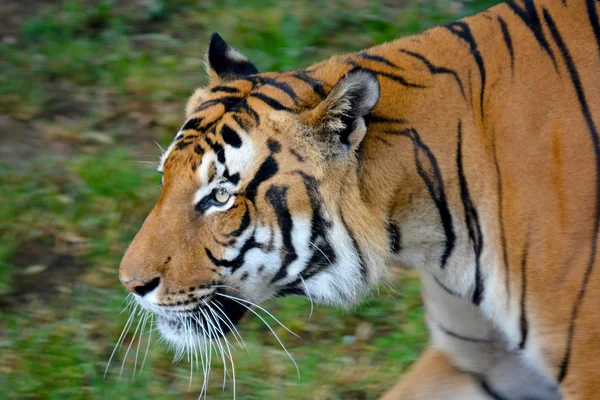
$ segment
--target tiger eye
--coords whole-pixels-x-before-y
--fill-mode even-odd
[[[223,189],[221,189],[216,192],[214,197],[216,201],[222,204],[226,203],[229,199],[231,196],[232,195]]]

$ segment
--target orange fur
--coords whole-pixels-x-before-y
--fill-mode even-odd
[[[239,126],[231,117],[235,113],[248,124],[256,160],[268,157],[267,139],[276,138],[281,144],[279,171],[270,182],[303,187],[293,171],[300,169],[318,178],[326,204],[338,204],[359,245],[392,270],[400,263],[389,251],[386,221],[391,220],[400,227],[416,222],[435,231],[439,240],[423,244],[427,261],[442,254],[444,238],[439,210],[417,164],[430,162],[423,151],[417,154],[414,132],[436,159],[456,236],[455,251],[472,261],[473,241],[467,225],[464,182],[476,211],[483,238],[481,277],[484,283],[482,306],[484,316],[498,325],[497,314],[514,316],[520,332],[499,326],[499,331],[510,345],[513,335],[527,335],[512,341],[533,354],[540,372],[557,382],[565,399],[593,399],[600,393],[600,271],[597,251],[598,231],[600,155],[594,147],[600,118],[600,40],[593,30],[593,14],[583,1],[569,0],[566,6],[555,0],[539,0],[533,5],[540,22],[540,39],[515,11],[526,7],[518,0],[513,9],[505,3],[448,27],[440,27],[354,54],[335,57],[299,72],[317,83],[317,87],[298,77],[299,71],[259,74],[293,88],[295,97],[272,85],[239,80],[220,81],[212,71],[213,84],[193,95],[187,107],[188,118],[202,118],[202,125]],[[148,280],[160,273],[164,280],[164,302],[180,300],[179,289],[219,281],[219,272],[199,249],[202,244],[220,258],[225,250],[214,240],[238,227],[246,206],[276,227],[276,215],[260,194],[254,209],[240,195],[236,200],[239,207],[226,213],[202,217],[194,214],[192,195],[201,185],[193,169],[200,161],[200,152],[209,150],[206,139],[224,144],[218,133],[201,134],[190,128],[177,143],[190,143],[171,153],[164,164],[165,182],[160,198],[130,247],[121,266],[121,279]],[[322,138],[329,103],[318,92],[328,93],[342,77],[355,68],[372,70],[377,76],[382,91],[360,149],[360,159],[346,155],[330,156],[333,144]],[[435,381],[446,382],[453,373],[468,387],[472,379],[454,367],[452,357],[431,349],[406,380],[384,398],[436,398]],[[230,96],[244,99],[261,120],[258,125],[244,109],[230,112],[220,105],[203,108],[210,101]],[[309,212],[307,192],[298,189],[287,199],[292,213]],[[277,111],[255,94],[268,96],[289,110]],[[252,179],[259,166],[257,161],[242,177],[242,188]],[[214,91],[221,87],[236,88],[236,93]],[[430,394],[409,396],[407,389]],[[290,153],[292,149],[303,156],[302,162]],[[464,275],[469,275],[475,264],[470,262]],[[379,270],[376,275],[383,278],[388,272]],[[472,289],[460,295],[468,299]]]

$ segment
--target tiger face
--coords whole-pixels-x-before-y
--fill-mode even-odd
[[[376,76],[364,71],[349,72],[336,82],[316,82],[299,72],[260,74],[247,59],[214,34],[210,41],[207,63],[211,84],[195,92],[187,106],[187,119],[162,158],[159,169],[163,176],[160,197],[124,256],[120,269],[120,279],[142,307],[158,316],[158,329],[170,343],[184,347],[195,341],[225,335],[253,305],[275,297],[293,294],[306,296],[318,302],[345,306],[356,302],[376,280],[367,266],[370,256],[362,252],[349,222],[360,205],[360,195],[357,188],[357,159],[361,142],[366,132],[365,118],[375,106],[379,97],[379,85]],[[344,209],[340,206],[341,195],[348,206]]]

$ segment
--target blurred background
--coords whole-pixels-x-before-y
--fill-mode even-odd
[[[155,142],[166,147],[183,122],[185,101],[194,88],[206,82],[202,58],[211,32],[216,31],[253,61],[261,71],[302,68],[336,53],[351,52],[475,13],[498,2],[491,0],[383,0],[379,1],[187,0],[0,0],[0,275],[0,399],[196,399],[202,386],[202,373],[195,373],[190,386],[190,365],[186,360],[173,364],[173,354],[152,335],[143,371],[139,371],[149,337],[147,326],[140,343],[131,328],[104,377],[104,369],[128,317],[123,300],[126,293],[117,276],[121,256],[159,194],[159,177],[154,171],[160,151]],[[271,324],[298,364],[301,376],[266,326],[256,317],[246,316],[240,327],[249,351],[235,352],[237,399],[375,399],[398,378],[425,346],[427,332],[423,324],[418,280],[410,272],[401,277],[394,290],[384,287],[356,309],[345,311],[316,307],[309,321],[310,302],[293,297],[268,303],[266,307],[301,338]],[[233,399],[231,380],[222,391],[223,364],[214,360],[208,389],[209,399]]]

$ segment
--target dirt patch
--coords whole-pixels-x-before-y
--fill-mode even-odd
[[[21,244],[13,259],[13,267],[15,271],[12,280],[12,291],[0,298],[0,308],[13,307],[36,300],[49,301],[70,295],[78,278],[85,272],[85,264],[84,259],[74,254],[70,254],[65,251],[58,251],[53,244],[49,243],[45,240],[38,240]]]
[[[0,159],[10,164],[17,163],[19,159],[26,163],[34,156],[42,152],[43,149],[48,150],[47,146],[37,130],[32,124],[24,121],[20,121],[6,115],[0,115]]]

